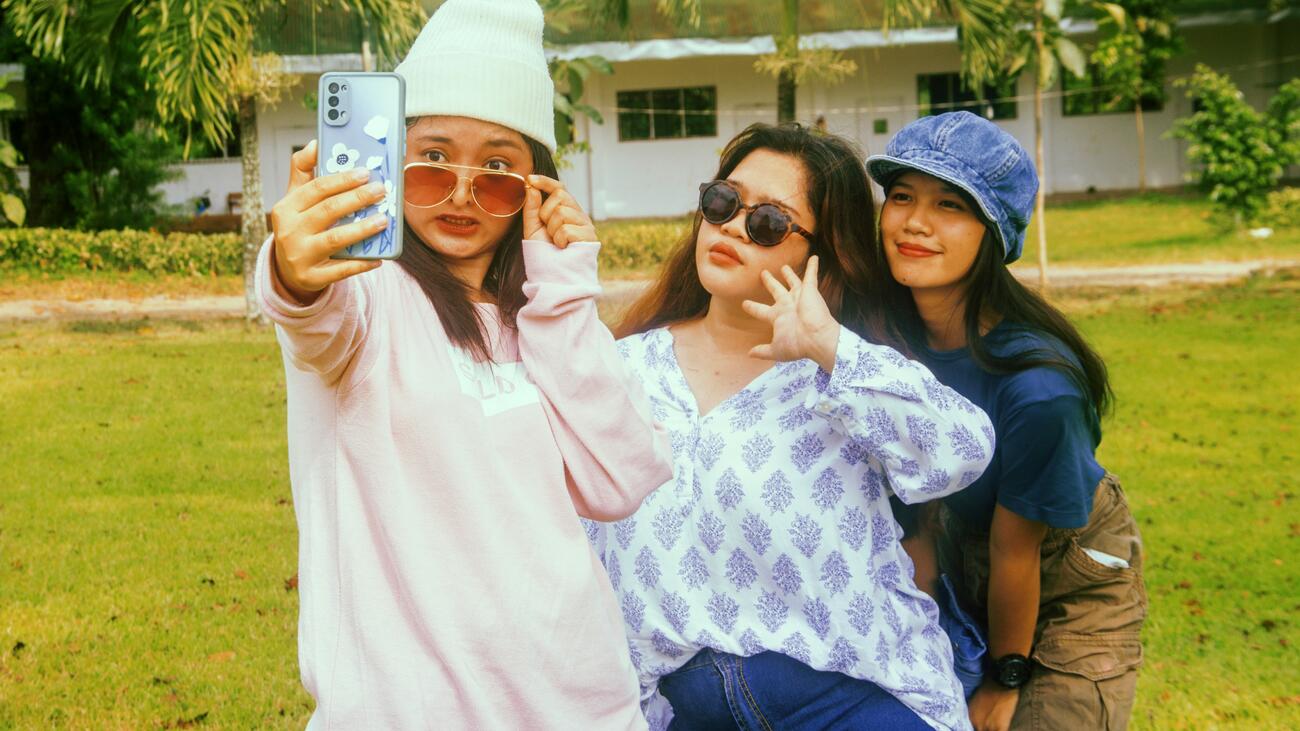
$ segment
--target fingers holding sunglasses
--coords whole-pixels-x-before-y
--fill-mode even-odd
[[[545,176],[533,175],[528,178],[533,188],[547,194],[547,198],[538,211],[540,221],[546,228],[552,242],[559,248],[564,248],[574,241],[597,241],[594,223],[577,201],[561,182]]]
[[[554,245],[561,249],[565,248],[571,243],[581,241],[592,242],[597,240],[594,226],[588,217],[577,208],[561,207],[554,210],[546,221],[547,230]]]
[[[540,220],[540,210],[542,206],[541,192],[535,187],[531,187],[526,190],[524,207],[522,213],[523,238],[530,240],[538,240],[553,243],[546,228]]]

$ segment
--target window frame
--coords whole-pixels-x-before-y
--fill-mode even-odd
[[[718,137],[717,85],[686,87],[663,87],[620,90],[616,92],[616,115],[618,142],[644,142],[662,140],[713,138]],[[698,115],[704,119],[692,119],[692,115]],[[692,101],[697,105],[692,109]],[[644,126],[644,136],[640,136]]]

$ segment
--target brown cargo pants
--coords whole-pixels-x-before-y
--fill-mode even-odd
[[[1022,688],[1012,726],[1013,731],[1121,731],[1127,728],[1135,695],[1137,671],[1144,657],[1139,633],[1146,616],[1147,598],[1142,575],[1143,554],[1140,536],[1117,478],[1107,473],[1099,483],[1087,525],[1079,529],[1050,529],[1041,547],[1041,587],[1040,606],[1031,659],[1035,662],[1030,681]],[[985,622],[989,571],[989,536],[964,529],[952,514],[944,509],[940,546],[941,569],[958,583],[957,592],[974,616]],[[1087,554],[1085,547],[1126,560],[1129,568],[1107,567]]]

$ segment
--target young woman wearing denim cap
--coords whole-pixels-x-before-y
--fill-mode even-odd
[[[990,122],[964,111],[924,118],[900,130],[883,154],[868,159],[868,172],[886,190],[870,289],[880,305],[898,314],[891,325],[938,378],[983,408],[994,422],[998,442],[990,468],[970,488],[946,498],[933,526],[940,540],[939,562],[974,615],[987,624],[990,665],[984,682],[968,702],[975,729],[1125,729],[1129,718],[1142,651],[1139,635],[1146,608],[1140,537],[1119,484],[1093,457],[1110,394],[1104,362],[1060,312],[1017,282],[1005,265],[1018,258],[1039,182],[1028,156],[1015,139]]]
[[[936,499],[974,481],[991,451],[992,429],[984,415],[898,351],[863,338],[879,331],[859,287],[874,238],[869,180],[855,147],[838,138],[795,126],[754,125],[727,145],[714,178],[702,184],[694,225],[672,254],[657,282],[625,317],[620,344],[629,367],[647,387],[655,416],[671,434],[676,478],[647,498],[635,515],[612,524],[588,524],[621,602],[652,728],[695,729],[968,729],[968,714],[935,602],[916,588],[888,498],[890,489],[909,503]]]
[[[671,477],[667,440],[655,426],[639,384],[627,376],[612,338],[595,314],[597,244],[591,221],[554,177],[553,91],[542,46],[543,13],[534,0],[446,0],[396,69],[406,80],[405,244],[400,260],[385,263],[333,260],[328,255],[379,230],[383,215],[330,228],[339,217],[374,204],[384,193],[355,171],[314,177],[315,145],[294,155],[290,192],[273,208],[274,232],[258,261],[258,293],[283,350],[288,407],[290,473],[299,535],[299,659],[303,684],[317,701],[309,729],[644,729],[635,677],[612,590],[577,517],[612,520],[634,512],[643,496]]]

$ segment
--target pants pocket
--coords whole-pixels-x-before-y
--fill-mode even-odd
[[[1124,731],[1128,726],[1134,700],[1138,672],[1134,667],[1103,678],[1090,678],[1083,674],[1038,665],[1029,683],[1023,686],[1017,708],[1010,727],[1012,731],[1059,731],[1075,729],[1093,731]]]
[[[1062,633],[1043,639],[1033,649],[1033,660],[1048,669],[1080,676],[1089,680],[1096,681],[1117,677],[1137,668],[1143,663],[1143,651],[1139,635],[1136,631],[1100,635],[1084,635],[1069,633]]]

